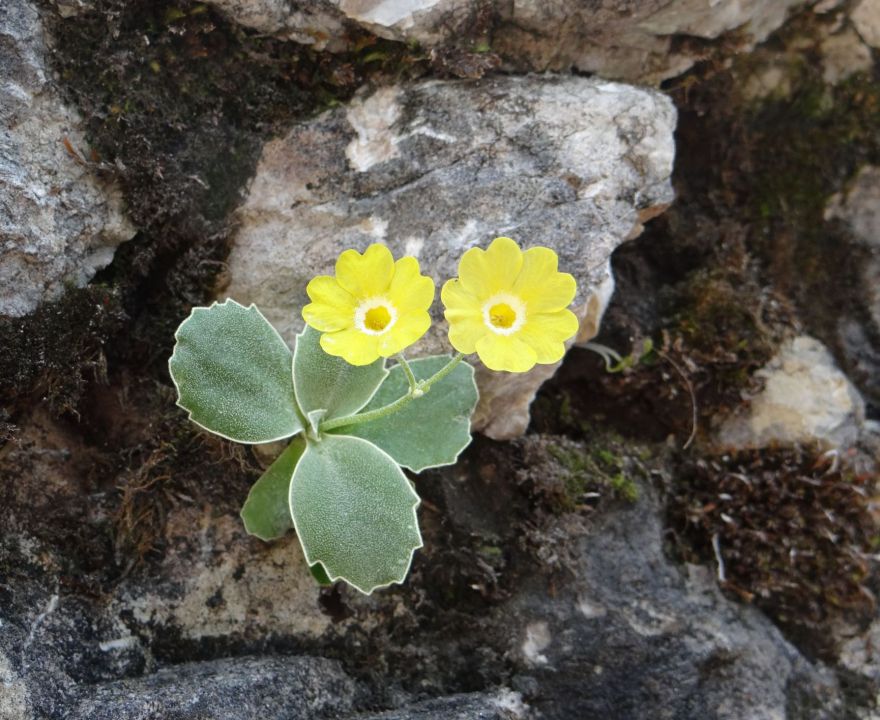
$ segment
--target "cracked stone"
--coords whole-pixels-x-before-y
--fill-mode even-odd
[[[408,86],[382,87],[320,117],[293,127],[287,136],[266,144],[246,200],[236,215],[237,228],[222,296],[258,305],[289,342],[302,326],[300,309],[308,300],[305,289],[310,277],[331,272],[336,256],[348,247],[362,250],[372,242],[383,242],[397,256],[413,254],[438,285],[456,274],[458,259],[467,248],[487,245],[496,235],[509,235],[524,245],[547,245],[560,255],[560,267],[574,275],[580,288],[574,304],[582,322],[581,341],[594,336],[611,292],[610,255],[620,243],[639,234],[643,222],[663,211],[674,198],[670,182],[674,151],[675,110],[667,98],[652,91],[594,79],[527,76],[473,82],[435,81]],[[526,430],[529,404],[541,383],[555,372],[555,366],[540,366],[533,372],[516,376],[479,371],[481,398],[474,425],[494,438],[513,437]],[[413,350],[412,356],[450,351],[439,301],[433,307],[435,325]]]
[[[782,25],[790,14],[814,3],[808,0],[685,0],[671,3],[667,0],[644,0],[640,2],[564,0],[550,3],[536,0],[489,4],[481,0],[322,0],[308,14],[301,9],[308,4],[286,0],[212,0],[214,4],[242,25],[285,36],[305,35],[308,42],[340,44],[339,26],[346,24],[359,27],[384,38],[440,49],[458,41],[466,48],[491,38],[491,50],[501,55],[506,71],[567,71],[572,68],[614,79],[654,83],[682,74],[702,58],[705,45],[727,35],[744,51],[753,47]],[[676,37],[694,38],[696,46],[689,49],[676,45]]]

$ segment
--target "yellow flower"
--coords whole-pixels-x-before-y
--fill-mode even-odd
[[[346,250],[337,258],[334,276],[317,276],[308,283],[307,292],[312,302],[303,308],[302,315],[307,324],[323,333],[319,342],[326,353],[343,358],[352,365],[367,365],[382,357],[390,357],[417,341],[429,328],[431,320],[427,311],[433,301],[435,287],[432,279],[420,274],[418,260],[408,255],[395,262],[390,251],[385,246],[373,244],[362,255],[354,250]]]
[[[576,290],[575,280],[570,274],[557,272],[558,258],[554,251],[545,247],[534,247],[523,252],[511,238],[499,237],[492,242],[487,250],[472,248],[464,254],[459,264],[459,277],[445,282],[441,294],[449,327],[449,340],[456,350],[466,354],[476,352],[487,368],[498,371],[523,372],[530,370],[536,363],[556,363],[565,353],[564,342],[576,334],[579,326],[576,316],[566,308],[573,300]]]

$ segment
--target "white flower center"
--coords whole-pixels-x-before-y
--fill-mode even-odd
[[[355,326],[362,332],[369,335],[381,335],[389,331],[398,320],[398,313],[394,306],[384,297],[374,297],[363,301],[355,310]]]
[[[510,335],[518,331],[524,323],[526,318],[526,306],[523,300],[513,295],[506,293],[499,293],[489,299],[483,304],[482,312],[485,325],[496,334],[505,335]]]

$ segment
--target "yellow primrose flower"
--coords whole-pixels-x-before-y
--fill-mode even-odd
[[[427,311],[433,301],[435,288],[432,278],[421,275],[417,259],[408,255],[395,262],[390,251],[384,245],[372,244],[362,255],[354,250],[346,250],[337,258],[334,276],[317,276],[308,283],[307,292],[312,302],[303,308],[302,315],[307,324],[323,333],[319,342],[326,353],[343,358],[352,365],[367,365],[382,357],[390,357],[417,341],[429,328],[431,320]]]
[[[463,255],[459,264],[459,277],[445,282],[441,295],[449,327],[449,339],[455,349],[465,354],[476,353],[487,368],[498,371],[523,372],[530,370],[536,363],[556,363],[565,353],[564,342],[577,333],[579,323],[575,315],[566,308],[573,300],[576,290],[575,280],[570,274],[557,272],[558,258],[554,251],[545,247],[534,247],[523,252],[511,238],[499,237],[492,242],[487,250],[472,248]]]

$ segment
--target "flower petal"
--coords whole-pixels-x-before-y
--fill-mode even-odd
[[[479,312],[482,305],[482,300],[465,288],[461,281],[457,279],[450,279],[445,282],[441,290],[441,300],[446,309],[463,310],[472,310]]]
[[[571,274],[558,272],[558,255],[549,248],[539,246],[528,249],[523,254],[522,268],[513,286],[513,292],[525,301],[530,311],[550,312],[567,307],[573,301],[576,291],[576,282]]]
[[[451,279],[445,282],[441,291],[441,299],[445,307],[444,315],[449,325],[448,335],[450,342],[457,351],[470,354],[476,351],[476,342],[488,331],[483,320],[480,300],[466,290],[460,281],[456,279]]]
[[[340,285],[334,277],[326,275],[321,275],[313,278],[308,284],[306,290],[309,297],[313,302],[332,305],[343,308],[349,307],[353,308],[356,303],[355,298],[346,290]]]
[[[337,283],[335,279],[329,276],[317,276],[310,281],[307,287],[307,293],[313,302],[305,306],[302,311],[303,318],[310,325],[319,331],[326,332],[340,330],[352,325],[354,316],[354,298]]]
[[[450,314],[458,311],[446,311],[446,317],[450,325],[448,335],[450,343],[456,350],[465,354],[470,354],[476,352],[476,345],[480,338],[489,332],[479,314],[462,312],[457,315],[453,314],[450,318]]]
[[[385,293],[388,289],[394,273],[394,261],[390,250],[383,245],[373,244],[367,248],[363,255],[352,249],[344,251],[337,260],[335,268],[337,282],[347,291],[357,299],[363,299]]]
[[[396,261],[394,268],[394,274],[386,294],[399,312],[404,313],[415,311],[426,311],[433,302],[435,291],[434,279],[420,274],[420,268],[417,258],[406,256]]]
[[[486,252],[479,248],[472,248],[463,255],[459,264],[459,279],[466,290],[483,301],[496,293],[511,290],[521,269],[523,260],[521,251],[516,243],[509,238],[500,237],[493,240]]]
[[[324,333],[320,339],[320,344],[323,350],[330,355],[341,357],[351,365],[360,366],[367,365],[378,359],[379,355],[378,349],[379,337],[368,335],[352,328],[335,332]]]
[[[530,315],[527,321],[517,334],[520,339],[535,351],[538,363],[546,364],[558,362],[564,355],[566,350],[564,342],[575,335],[579,328],[579,322],[576,316],[570,310],[564,309],[551,313]]]
[[[320,303],[310,303],[303,307],[302,316],[306,323],[315,329],[322,332],[332,332],[342,330],[352,326],[354,321],[354,314],[353,310],[344,309],[331,305]]]
[[[488,332],[476,342],[476,349],[481,361],[492,371],[526,372],[536,365],[537,357],[535,351],[528,345],[514,335],[500,335],[492,332]]]
[[[384,357],[390,357],[419,340],[427,331],[431,324],[431,318],[427,311],[411,312],[400,316],[392,328],[379,338],[378,350],[380,355]]]

